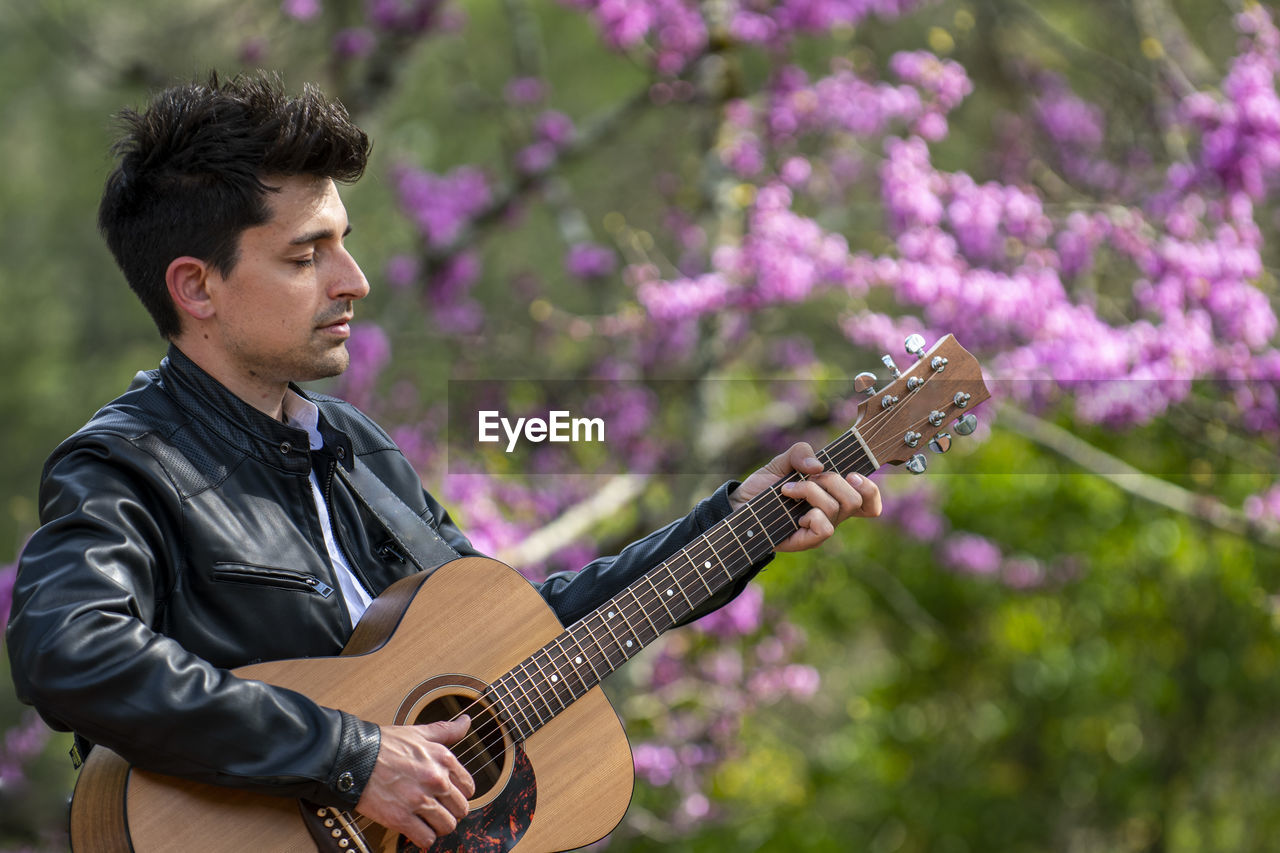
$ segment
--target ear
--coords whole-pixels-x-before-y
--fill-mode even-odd
[[[198,320],[207,320],[213,316],[214,310],[208,279],[213,272],[205,261],[189,256],[182,256],[171,261],[166,271],[166,284],[172,300],[179,313]]]

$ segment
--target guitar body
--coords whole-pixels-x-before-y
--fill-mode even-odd
[[[237,669],[236,674],[301,692],[319,703],[382,725],[427,722],[457,713],[483,688],[559,635],[564,629],[536,590],[515,571],[493,560],[470,556],[446,564],[429,576],[415,575],[395,583],[373,603],[340,657],[267,662]],[[634,763],[621,723],[600,688],[596,686],[521,743],[514,743],[506,731],[491,751],[501,758],[486,789],[480,782],[465,826],[436,843],[432,850],[506,850],[518,846],[520,853],[565,850],[587,845],[610,833],[626,812],[632,793]],[[177,850],[189,853],[260,851],[311,853],[319,849],[301,815],[298,801],[196,783],[135,769],[111,751],[96,746],[81,772],[72,805],[71,838],[74,853],[154,853]],[[386,853],[417,848],[399,846],[399,837],[374,826],[363,833],[366,849]],[[507,840],[494,840],[495,826],[507,832]]]

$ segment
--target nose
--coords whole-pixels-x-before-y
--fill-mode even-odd
[[[331,267],[334,277],[330,285],[330,297],[335,300],[344,300],[353,301],[361,299],[368,295],[370,286],[359,265],[354,258],[343,246],[338,251],[336,263]]]

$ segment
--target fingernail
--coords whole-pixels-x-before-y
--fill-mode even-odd
[[[803,464],[808,467],[821,466],[822,463],[814,456],[810,456],[803,459]]]
[[[850,484],[856,487],[861,484],[864,478],[859,473],[855,472],[849,475],[848,480]]]

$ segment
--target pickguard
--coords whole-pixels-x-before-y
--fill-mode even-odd
[[[514,746],[514,762],[512,774],[502,792],[491,802],[466,816],[452,833],[436,841],[425,853],[507,853],[518,843],[530,825],[536,806],[536,781],[532,766],[523,749],[518,744]],[[421,848],[401,836],[396,848],[397,853],[424,853]]]

